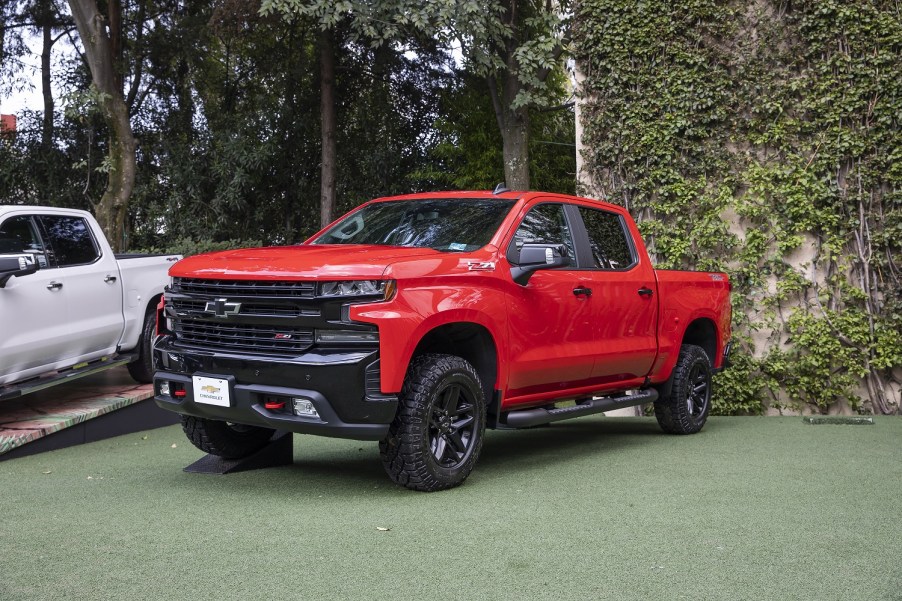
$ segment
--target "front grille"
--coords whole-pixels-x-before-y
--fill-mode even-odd
[[[212,280],[188,278],[174,278],[174,291],[190,295],[221,296],[240,296],[286,298],[311,298],[315,297],[316,282],[298,281],[269,281],[237,280]]]
[[[314,337],[314,330],[291,327],[202,321],[182,318],[175,321],[175,329],[176,345],[201,349],[265,354],[270,355],[293,355],[304,351],[313,345]]]
[[[320,315],[319,309],[287,304],[268,304],[264,302],[242,302],[239,315],[254,317],[285,317],[289,318],[304,317],[315,317]],[[210,313],[206,309],[208,300],[200,299],[172,298],[172,305],[178,315],[192,317],[210,317]]]

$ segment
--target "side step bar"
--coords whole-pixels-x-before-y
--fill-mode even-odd
[[[76,365],[71,368],[54,372],[49,375],[34,378],[6,387],[0,386],[0,401],[4,401],[47,388],[68,381],[74,380],[101,372],[114,367],[127,364],[135,359],[135,355],[118,355],[113,358],[105,357],[87,363]]]
[[[603,397],[585,400],[573,406],[552,409],[538,408],[510,411],[502,416],[502,425],[511,428],[525,428],[592,414],[654,402],[659,396],[655,388],[650,388],[631,395],[624,395],[613,397]]]

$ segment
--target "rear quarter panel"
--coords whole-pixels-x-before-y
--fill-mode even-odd
[[[120,344],[122,350],[130,350],[137,344],[148,307],[156,308],[156,298],[163,293],[163,289],[169,280],[168,269],[182,257],[176,254],[167,256],[159,256],[121,257],[117,259],[123,299],[124,330]]]
[[[713,364],[716,369],[722,367],[723,350],[731,335],[730,325],[731,321],[730,288],[727,274],[722,273],[660,270],[656,270],[659,304],[659,352],[650,375],[651,383],[659,383],[668,379],[677,360],[684,335],[691,323],[698,319],[706,318],[712,321],[716,330],[717,346]]]

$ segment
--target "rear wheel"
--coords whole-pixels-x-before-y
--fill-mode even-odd
[[[423,491],[436,491],[460,485],[468,476],[477,461],[483,441],[485,428],[485,401],[479,377],[470,363],[459,357],[448,355],[428,354],[415,358],[411,364],[400,396],[399,409],[386,437],[379,445],[384,468],[394,482],[411,489]]]
[[[183,431],[194,446],[206,453],[229,459],[238,459],[246,457],[261,449],[269,442],[275,431],[273,429],[182,415],[182,422]]]
[[[655,415],[660,426],[666,432],[676,434],[691,434],[700,431],[707,419],[710,409],[712,372],[709,358],[703,349],[695,345],[686,344],[681,347],[680,353],[669,383],[669,393],[664,394],[654,403]]]
[[[149,383],[153,381],[154,370],[153,359],[153,342],[156,332],[156,313],[152,308],[156,306],[155,302],[145,316],[139,341],[135,349],[138,353],[137,358],[127,365],[129,373],[134,380],[140,383]]]

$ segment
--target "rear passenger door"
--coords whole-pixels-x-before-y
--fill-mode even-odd
[[[623,218],[617,213],[603,209],[575,204],[581,221],[576,230],[580,256],[580,274],[592,291],[590,306],[596,339],[592,377],[593,383],[604,385],[644,378],[650,370],[657,352],[657,311],[656,282],[652,266],[640,258]]]

